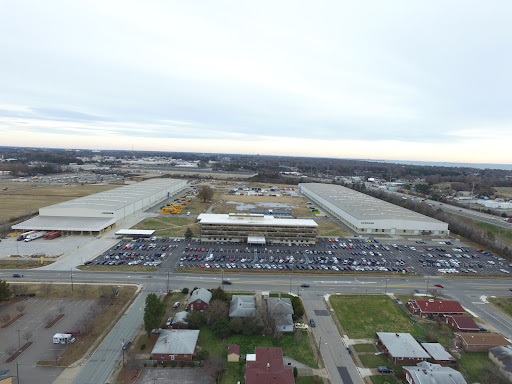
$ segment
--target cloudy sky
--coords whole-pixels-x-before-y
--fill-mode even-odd
[[[273,154],[350,158],[497,163],[512,164],[512,2],[459,0],[437,1],[296,1],[98,1],[15,0],[2,3],[0,17],[0,145],[81,148]]]

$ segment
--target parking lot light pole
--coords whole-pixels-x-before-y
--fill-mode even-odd
[[[429,277],[427,277],[427,281],[426,294],[428,295],[429,281]]]
[[[71,283],[71,290],[73,293],[73,277],[72,268],[70,269]]]
[[[20,350],[21,346],[20,335],[20,331],[18,328],[17,332],[18,334],[19,348]]]
[[[169,293],[169,281],[170,267],[167,272],[167,293]]]

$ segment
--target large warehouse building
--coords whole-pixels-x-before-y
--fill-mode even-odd
[[[324,210],[338,219],[357,233],[376,234],[431,235],[449,235],[448,224],[381,200],[342,186],[317,183],[298,184],[300,192],[309,199],[317,204]]]
[[[276,218],[272,216],[260,214],[203,214],[197,216],[200,221],[201,233],[201,241],[240,242],[246,242],[249,244],[261,244],[274,243],[315,244],[317,235],[317,224],[314,220],[308,219],[292,219]]]
[[[187,184],[187,180],[167,179],[154,179],[129,185],[45,207],[39,210],[39,216],[33,218],[11,227],[16,230],[37,230],[60,231],[67,233],[75,232],[85,233],[100,233],[111,228],[117,222],[147,209],[155,205],[185,188]]]

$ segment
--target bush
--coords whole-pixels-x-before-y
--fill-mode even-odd
[[[146,344],[142,344],[140,347],[140,350],[144,350],[146,348]]]
[[[183,367],[181,368],[185,367],[185,363],[186,362],[182,361],[179,363],[180,367]]]
[[[157,362],[154,362],[153,365],[153,367],[157,367]]]
[[[176,367],[176,362],[174,361],[172,361],[170,365],[172,368]]]
[[[209,352],[207,350],[203,349],[198,352],[197,357],[198,360],[207,360],[209,356]]]
[[[293,367],[293,375],[295,379],[298,375],[298,371],[297,367]]]
[[[166,362],[162,362],[164,363],[162,364],[164,368],[167,367],[167,363]]]
[[[147,367],[147,363],[144,363],[144,367]]]
[[[183,288],[181,292],[183,293],[181,294],[188,294],[189,293],[189,289],[185,287],[186,288]]]
[[[191,367],[195,367],[195,366],[194,362],[190,362],[189,365]]]

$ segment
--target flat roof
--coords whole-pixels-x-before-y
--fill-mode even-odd
[[[132,229],[121,229],[114,234],[117,236],[130,235],[149,236],[153,235],[155,231],[156,230],[152,230]]]
[[[110,190],[52,205],[44,208],[45,210],[52,209],[65,209],[82,208],[115,211],[148,197],[163,190],[185,182],[185,180],[175,179],[152,179],[137,183],[124,186]]]
[[[327,202],[342,210],[357,220],[376,220],[383,219],[390,220],[390,219],[440,224],[447,224],[440,221],[404,208],[398,206],[354,190],[339,185],[318,183],[301,183],[299,186],[301,191],[305,190],[314,194],[323,199]]]
[[[300,219],[278,218],[269,215],[233,214],[207,214],[203,213],[198,216],[198,220],[200,220],[200,224],[226,224],[239,225],[262,226],[293,226],[316,227],[318,226],[314,220],[310,219]]]
[[[115,223],[115,218],[87,217],[57,216],[38,216],[12,226],[12,229],[18,230],[45,230],[68,231],[90,231],[94,232],[99,231]]]

